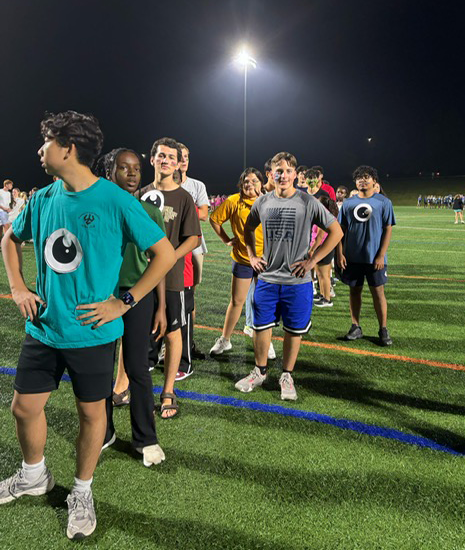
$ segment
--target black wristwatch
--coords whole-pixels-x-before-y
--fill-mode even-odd
[[[129,306],[132,308],[138,304],[138,303],[134,298],[132,294],[128,291],[123,294],[120,297],[124,304]]]

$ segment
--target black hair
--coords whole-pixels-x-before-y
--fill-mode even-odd
[[[299,165],[301,166],[298,166],[296,170],[297,174],[297,175],[302,172],[306,172],[309,168],[308,167],[304,165]]]
[[[100,174],[99,172],[100,177],[104,177],[109,180],[111,179],[116,162],[118,156],[122,153],[130,153],[135,155],[138,159],[142,168],[142,159],[141,155],[137,152],[131,149],[122,147],[123,148],[116,148],[104,155],[97,161],[96,166],[100,164]]]
[[[179,143],[175,139],[167,137],[163,137],[155,141],[152,146],[150,155],[151,155],[152,159],[156,154],[158,147],[162,145],[174,149],[176,149],[177,153],[177,158],[178,162],[182,162],[182,149]]]
[[[333,216],[337,218],[339,211],[338,207],[335,201],[328,196],[324,195],[318,198],[321,203]]]
[[[305,173],[305,178],[308,179],[314,180],[319,178],[319,171],[314,168],[309,168],[311,169],[307,169]]]
[[[272,171],[272,167],[271,163],[272,159],[270,158],[265,162],[264,167],[264,173],[266,176],[266,173]]]
[[[253,167],[247,167],[242,173],[239,179],[238,186],[239,189],[242,195],[242,187],[244,183],[245,178],[250,174],[254,174],[259,180],[261,184],[261,193],[263,194],[265,193],[264,188],[264,178],[262,173],[257,169]]]
[[[324,171],[322,166],[318,165],[315,165],[310,168],[318,172],[319,174],[324,175]]]
[[[378,182],[378,173],[376,169],[370,166],[366,165],[361,165],[355,169],[352,175],[354,182],[358,179],[365,177],[363,176],[368,176],[372,177],[374,181]]]
[[[75,111],[70,110],[57,114],[46,112],[44,118],[41,123],[41,133],[44,138],[54,138],[61,147],[69,147],[74,144],[76,148],[77,158],[78,162],[92,169],[96,158],[100,155],[103,144],[103,134],[100,128],[98,120],[92,115],[78,113]]]
[[[341,189],[342,190],[344,190],[347,196],[349,195],[349,191],[347,187],[342,185],[341,185],[337,187],[336,192]]]

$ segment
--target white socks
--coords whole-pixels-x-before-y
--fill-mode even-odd
[[[40,462],[32,465],[28,464],[23,460],[22,467],[24,474],[26,480],[31,483],[35,483],[40,477],[43,473],[45,469],[45,460],[44,456]]]
[[[91,486],[93,479],[92,477],[90,480],[83,481],[75,477],[74,480],[74,485],[72,489],[72,492],[82,492],[91,491]]]

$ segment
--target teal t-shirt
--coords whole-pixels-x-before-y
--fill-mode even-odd
[[[79,305],[103,301],[113,295],[118,296],[118,279],[126,245],[132,241],[140,250],[146,250],[166,235],[150,218],[136,199],[113,183],[101,178],[95,184],[81,192],[66,192],[61,179],[35,193],[23,211],[13,223],[13,232],[21,240],[33,239],[37,266],[36,293],[46,302],[46,307],[39,305],[38,319],[33,323],[28,319],[26,323],[26,332],[43,343],[55,348],[75,348],[97,346],[116,340],[123,334],[123,320],[119,318],[93,330],[90,325],[82,326],[76,317],[85,311],[75,309]]]

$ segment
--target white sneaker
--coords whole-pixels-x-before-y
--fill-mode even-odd
[[[159,464],[166,459],[165,454],[160,445],[156,444],[157,445],[152,445],[141,448],[136,448],[136,451],[143,455],[143,462],[144,466],[148,467]]]
[[[281,389],[281,400],[293,400],[293,401],[297,400],[297,395],[292,377],[290,373],[283,372],[279,380],[279,382]]]
[[[52,490],[55,484],[54,478],[46,466],[43,471],[35,482],[31,482],[26,479],[25,471],[21,468],[12,476],[0,482],[0,504],[4,504],[14,500],[24,495],[40,496],[45,494]]]
[[[276,359],[276,353],[273,346],[272,342],[270,342],[270,346],[268,352],[268,356],[266,357],[271,360]]]
[[[336,296],[336,294],[334,290],[334,288],[331,284],[330,289],[330,297],[332,298]]]
[[[248,393],[252,391],[257,387],[261,386],[267,379],[267,375],[262,375],[258,367],[255,367],[248,376],[240,380],[235,384],[235,388],[240,391],[244,393]]]
[[[83,492],[73,491],[68,496],[66,500],[68,505],[68,520],[67,535],[70,540],[81,540],[93,533],[97,525],[92,493],[90,490]]]
[[[231,350],[232,346],[232,345],[230,341],[222,336],[220,336],[216,341],[213,347],[211,348],[210,353],[212,355],[217,355],[221,354],[225,351]]]
[[[253,336],[253,330],[250,326],[246,325],[245,324],[243,331],[243,333],[252,338]]]

